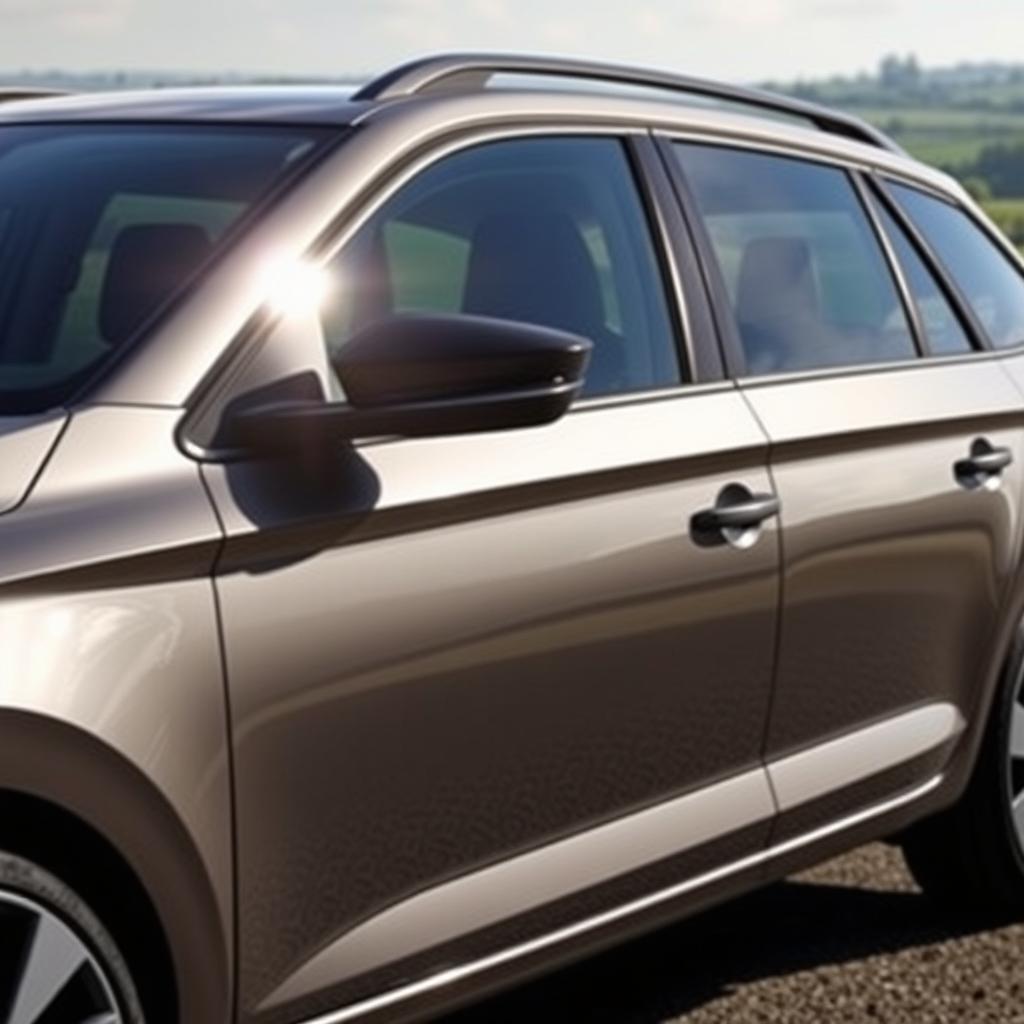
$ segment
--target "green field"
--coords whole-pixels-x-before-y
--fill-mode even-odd
[[[851,112],[869,121],[890,135],[914,157],[953,174],[974,188],[981,182],[983,189],[988,184],[978,165],[986,149],[993,146],[1024,147],[1024,112],[988,110],[939,109],[907,106],[888,108],[871,107],[851,108]],[[1024,252],[1024,174],[1020,175],[1014,194],[982,199],[983,206],[1002,231]]]
[[[1024,144],[1024,113],[958,110],[943,110],[907,107],[886,109],[872,108],[853,109],[854,113],[869,121],[893,137],[910,153],[923,161],[953,172],[967,173],[986,147],[999,144]],[[1024,181],[1021,181],[1021,194],[1024,195]]]

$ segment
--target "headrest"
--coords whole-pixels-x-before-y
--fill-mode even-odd
[[[757,325],[780,318],[819,317],[819,300],[812,267],[810,247],[805,239],[794,237],[766,237],[752,240],[745,248],[738,278],[736,301],[737,319],[742,323]]]
[[[191,224],[147,224],[126,227],[117,235],[109,257],[99,306],[99,328],[104,339],[114,347],[131,337],[210,255],[212,244],[202,227]]]
[[[604,313],[600,284],[594,262],[576,225],[569,215],[557,209],[540,207],[532,200],[521,201],[481,221],[473,234],[463,303],[465,313],[537,323],[593,338],[604,322]]]

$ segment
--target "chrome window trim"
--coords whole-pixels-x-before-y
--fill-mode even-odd
[[[967,195],[953,195],[923,185],[918,181],[890,172],[876,172],[875,179],[887,199],[899,211],[900,217],[908,222],[926,245],[930,260],[959,290],[955,276],[948,270],[927,238],[912,220],[888,187],[893,184],[918,191],[930,198],[952,206],[964,215],[993,246],[1004,255],[1019,274],[1024,288],[1024,256],[1010,242],[990,219],[981,206]],[[1004,354],[1024,351],[1024,337],[1015,345],[996,348],[965,297],[957,298],[958,312],[965,313],[974,333],[979,333],[992,350]]]
[[[375,180],[370,198],[360,201],[357,209],[340,210],[326,225],[307,252],[310,264],[324,269],[379,210],[416,177],[447,158],[489,143],[529,138],[598,137],[620,140],[643,210],[650,241],[661,272],[659,279],[673,327],[672,343],[683,375],[696,364],[689,307],[666,227],[662,223],[657,197],[651,195],[643,173],[627,143],[630,138],[650,139],[650,130],[644,126],[628,126],[605,123],[554,122],[480,127],[440,142],[436,139],[425,145],[417,157],[391,165]],[[226,452],[202,445],[189,436],[189,424],[213,405],[225,400],[235,376],[271,340],[279,318],[268,318],[260,308],[254,310],[249,323],[225,348],[225,353],[234,348],[223,365],[212,368],[187,402],[178,433],[179,445],[189,457],[209,462],[239,457],[239,453]],[[733,386],[729,380],[708,382],[681,380],[678,385],[578,399],[568,414],[628,401],[647,401],[691,393],[707,384]],[[262,318],[262,325],[252,322]]]
[[[673,340],[681,377],[690,372],[695,364],[689,306],[671,247],[671,241],[659,207],[638,157],[627,143],[630,138],[641,139],[651,136],[649,130],[643,127],[567,122],[563,126],[556,123],[537,123],[481,128],[463,133],[441,145],[433,145],[415,161],[401,167],[398,174],[389,177],[386,173],[377,181],[383,183],[350,219],[343,214],[328,227],[312,248],[316,265],[324,267],[337,257],[358,232],[395,196],[418,176],[452,156],[484,145],[517,139],[573,137],[577,138],[598,137],[620,140],[623,144],[623,153],[642,208],[649,237],[660,272],[660,282],[675,336]],[[682,379],[678,387],[683,389],[702,382]],[[622,392],[638,396],[645,391]],[[684,352],[687,358],[685,366],[682,357]]]
[[[734,378],[737,386],[746,390],[786,383],[829,379],[935,368],[964,363],[998,360],[1014,350],[1007,349],[998,351],[987,350],[943,356],[918,357],[911,359],[865,364],[837,369],[832,367],[756,376],[746,375]]]
[[[933,355],[918,301],[911,288],[905,269],[899,259],[893,242],[885,230],[877,209],[873,202],[862,173],[850,171],[848,176],[878,244],[901,303],[918,359],[928,358]],[[968,336],[969,343],[973,346],[973,340]]]
[[[669,142],[687,142],[739,149],[819,163],[847,171],[853,179],[852,184],[864,204],[856,183],[866,176],[870,181],[879,178],[884,183],[887,179],[922,192],[959,209],[1005,254],[1009,256],[1024,279],[1024,257],[1011,246],[998,231],[993,229],[984,214],[970,198],[953,190],[945,191],[908,173],[903,174],[877,168],[869,162],[856,160],[837,154],[821,154],[804,151],[783,143],[765,144],[750,140],[736,140],[705,131],[668,132],[658,129],[653,135]],[[758,376],[741,374],[731,376],[743,388],[807,379],[832,378],[939,364],[945,365],[1024,352],[1024,338],[1019,345],[997,349],[977,349],[971,353],[941,354],[925,352],[913,359],[839,367],[833,367]],[[873,210],[868,209],[865,213],[874,227],[875,219]]]
[[[236,341],[253,321],[263,299],[254,275],[268,244],[285,256],[296,258],[309,253],[327,229],[365,202],[384,175],[413,163],[434,149],[462,136],[526,131],[626,135],[658,131],[740,145],[778,149],[793,155],[851,163],[907,178],[943,192],[957,191],[954,183],[941,173],[867,145],[819,132],[722,112],[613,97],[578,94],[510,91],[423,97],[371,105],[347,121],[347,141],[300,181],[230,260],[198,283],[194,293],[94,389],[88,400],[102,404],[140,404],[179,408],[193,405],[234,358]]]

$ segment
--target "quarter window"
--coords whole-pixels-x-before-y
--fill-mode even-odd
[[[674,146],[708,232],[725,285],[750,373],[759,374],[871,363],[914,358],[916,349],[907,316],[877,236],[845,171],[784,157],[696,144]]]
[[[972,351],[971,343],[956,313],[944,294],[932,272],[927,266],[903,228],[882,204],[875,203],[876,211],[903,270],[909,288],[917,305],[929,350],[935,354],[953,354]]]
[[[989,237],[963,211],[948,203],[906,186],[893,184],[891,190],[897,200],[953,277],[968,303],[988,334],[993,345],[999,349],[1024,343],[1024,281],[1019,270]]]
[[[681,375],[663,282],[640,196],[622,142],[608,138],[546,138],[493,142],[443,159],[401,190],[358,231],[332,265],[334,288],[323,318],[328,352],[336,352],[351,336],[377,319],[398,313],[433,312],[487,316],[539,324],[581,334],[595,344],[584,392],[593,396],[678,385]]]

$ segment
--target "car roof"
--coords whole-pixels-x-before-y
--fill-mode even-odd
[[[852,115],[762,90],[671,73],[562,58],[483,54],[443,54],[414,61],[392,69],[360,87],[324,84],[202,86],[83,94],[24,99],[0,91],[0,123],[222,123],[345,127],[374,120],[380,115],[408,115],[411,128],[421,132],[427,125],[466,124],[492,113],[497,120],[551,116],[612,119],[669,130],[716,133],[762,146],[775,145],[900,173],[960,199],[964,191],[954,179],[907,156],[889,137]],[[500,75],[532,79],[530,86],[485,88]]]
[[[351,103],[352,88],[343,86],[305,85],[270,86],[190,87],[79,94],[25,99],[12,96],[0,105],[0,123],[36,123],[110,121],[187,122],[241,122],[259,124],[313,124],[345,126],[366,110],[369,103]],[[0,101],[5,97],[0,88]]]

